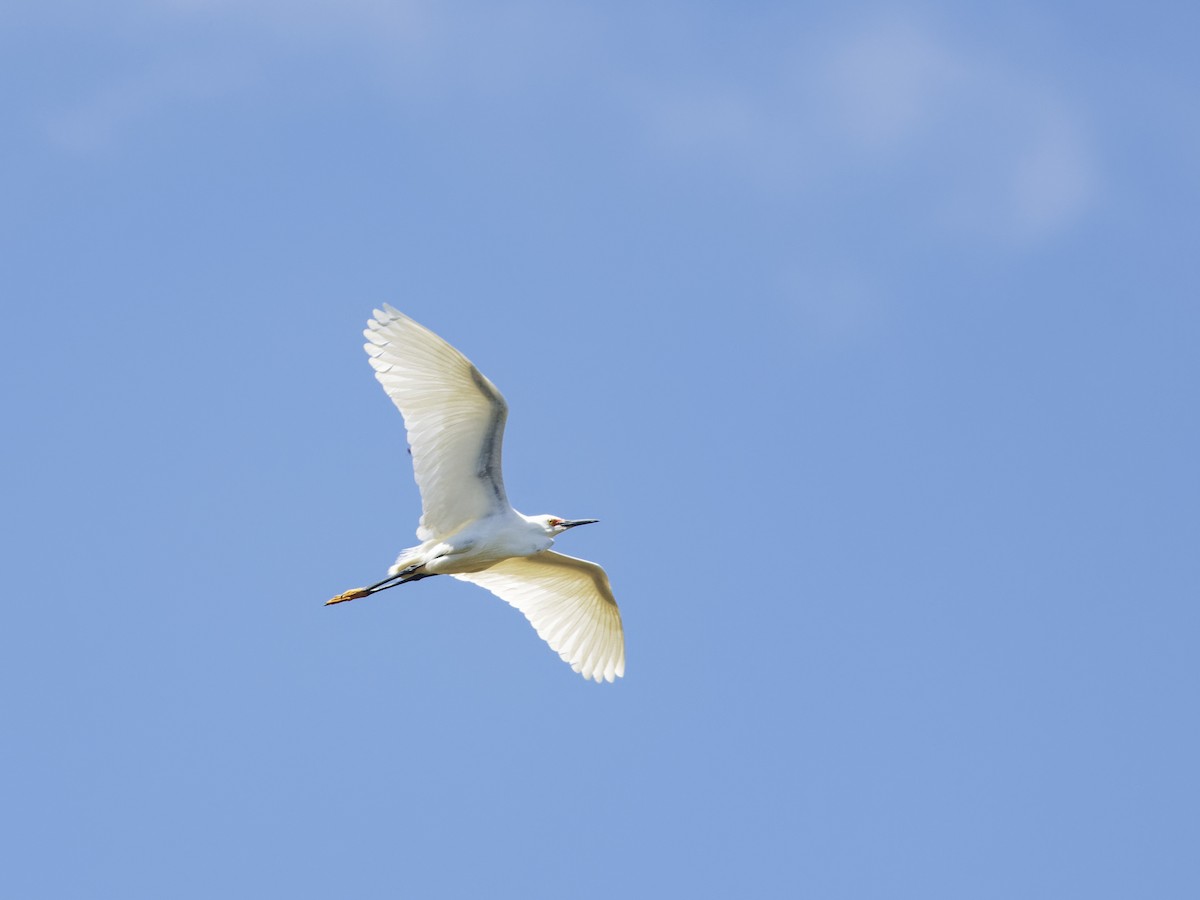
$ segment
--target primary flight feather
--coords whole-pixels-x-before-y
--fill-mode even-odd
[[[501,460],[507,405],[499,391],[467,358],[440,337],[386,304],[368,321],[366,349],[377,378],[404,418],[423,509],[416,535],[422,543],[402,551],[385,579],[368,587],[349,590],[326,602],[328,606],[435,575],[447,575],[482,586],[522,612],[543,640],[584,678],[610,682],[624,674],[624,643],[620,614],[606,574],[599,565],[551,551],[556,536],[571,528],[597,521],[592,519],[571,520],[549,515],[524,516],[509,505],[503,482]]]

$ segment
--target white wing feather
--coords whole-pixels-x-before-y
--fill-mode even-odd
[[[506,559],[481,572],[452,575],[458,579],[476,584],[490,591],[523,613],[539,635],[577,672],[598,682],[624,676],[625,660],[623,633],[620,614],[605,571],[597,564],[551,551],[543,551],[532,556]]]
[[[416,536],[423,541],[449,536],[469,522],[508,508],[501,467],[503,432],[507,416],[507,404],[498,390],[467,358],[440,337],[386,304],[368,323],[365,348],[378,380],[404,417],[416,480],[421,494],[423,511]]]

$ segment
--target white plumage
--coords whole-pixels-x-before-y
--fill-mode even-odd
[[[590,679],[611,681],[624,674],[624,641],[619,611],[605,572],[599,565],[550,551],[556,536],[567,529],[596,520],[568,520],[548,515],[524,516],[509,505],[502,478],[502,442],[508,407],[499,391],[458,351],[440,337],[387,305],[368,321],[366,350],[379,381],[404,417],[416,480],[421,494],[423,509],[416,535],[422,544],[403,550],[384,581],[337,595],[328,604],[351,600],[426,577],[443,574],[480,585],[521,611],[537,632],[575,671]]]

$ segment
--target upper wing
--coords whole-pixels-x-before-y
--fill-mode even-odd
[[[623,632],[619,611],[606,574],[597,564],[547,550],[530,556],[509,558],[481,572],[456,574],[452,577],[482,586],[522,612],[542,638],[577,672],[598,682],[624,675],[625,662]]]
[[[423,541],[454,534],[465,523],[508,507],[501,471],[501,448],[508,407],[500,392],[462,354],[437,335],[385,304],[368,322],[366,350],[380,382],[405,419],[415,476],[422,498],[423,512],[416,535]]]

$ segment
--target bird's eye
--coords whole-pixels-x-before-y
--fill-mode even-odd
[[[556,527],[562,524],[564,520],[557,518],[552,518],[550,524]]]

